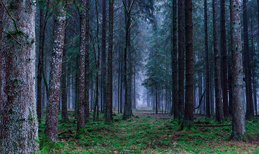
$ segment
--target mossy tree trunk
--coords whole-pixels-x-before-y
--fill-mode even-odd
[[[5,6],[3,18],[3,24],[2,43],[1,48],[2,56],[0,61],[2,62],[1,81],[1,95],[0,118],[1,127],[0,128],[0,154],[9,153],[37,153],[38,149],[38,124],[36,110],[36,84],[35,61],[36,57],[35,46],[35,23],[36,1],[26,0],[21,0],[17,1],[11,0],[3,0],[1,3],[1,7]],[[1,16],[2,11],[0,13]]]

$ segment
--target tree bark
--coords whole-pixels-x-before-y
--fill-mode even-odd
[[[107,26],[106,19],[107,15],[106,14],[107,10],[106,12],[106,0],[102,0],[103,9],[102,16],[102,70],[101,75],[102,79],[101,77],[102,87],[102,103],[104,106],[104,112],[106,117],[106,110],[107,98],[106,81],[106,64],[107,66],[106,57],[106,24]]]
[[[108,60],[108,72],[107,89],[107,103],[106,110],[107,108],[106,117],[106,122],[110,123],[112,120],[112,95],[113,97],[112,89],[113,83],[112,85],[113,77],[112,71],[113,67],[112,63],[113,59],[112,57],[113,53],[113,13],[114,7],[113,9],[114,3],[114,2],[115,1],[111,0],[109,2],[109,43]]]
[[[220,61],[220,56],[218,36],[217,18],[217,4],[215,0],[213,0],[213,37],[214,47],[214,51],[215,75],[215,90],[216,108],[216,120],[220,122],[223,121],[224,117],[223,106],[222,93],[221,82],[221,78]]]
[[[251,76],[250,63],[249,43],[248,36],[248,30],[247,9],[246,5],[247,1],[245,0],[243,0],[243,26],[244,44],[244,58],[245,76],[246,94],[246,115],[247,117],[251,117],[254,116],[252,96]]]
[[[60,82],[62,66],[63,51],[64,43],[65,30],[66,12],[64,7],[60,1],[57,5],[57,7],[58,11],[56,15],[56,24],[57,24],[55,28],[54,41],[53,49],[51,66],[51,70],[49,86],[49,96],[47,108],[46,122],[45,131],[46,136],[54,142],[56,142],[58,138],[57,134],[58,132],[58,110],[60,91]]]
[[[0,61],[2,62],[1,79],[1,95],[0,118],[1,127],[0,128],[0,153],[38,153],[38,125],[36,109],[36,98],[35,61],[36,57],[35,46],[35,22],[36,2],[29,0],[12,1],[8,0],[3,0],[0,7],[1,11],[0,16],[2,16],[2,8],[4,5],[5,12],[1,21],[3,25],[1,29],[2,33],[1,53],[3,53]]]
[[[223,82],[222,86],[223,92],[223,105],[224,117],[227,118],[229,117],[229,113],[228,98],[228,85],[227,64],[227,60],[226,43],[226,35],[225,18],[225,0],[220,0],[220,26],[221,32],[220,39],[221,47],[222,61],[223,73],[222,71]]]
[[[85,127],[84,111],[85,99],[85,64],[86,46],[86,37],[87,33],[86,28],[86,14],[87,4],[86,0],[81,0],[81,4],[84,9],[80,12],[80,19],[81,23],[80,24],[80,44],[79,63],[79,90],[78,109],[78,118],[77,131],[81,132],[79,130]]]
[[[193,121],[193,31],[192,12],[192,0],[188,0],[186,1],[185,2],[185,27],[186,45],[186,83],[185,87],[186,91],[185,100],[185,112],[184,123],[187,124],[191,124],[195,123]]]
[[[179,119],[182,120],[183,120],[184,114],[184,0],[178,0],[178,56],[179,54],[178,59],[179,71],[178,78],[181,79],[178,83],[179,91],[178,95],[179,101]]]
[[[231,16],[233,21],[231,25],[232,25],[232,62],[233,66],[232,70],[233,74],[233,107],[232,112],[233,110],[232,119],[232,136],[231,134],[232,139],[237,140],[243,140],[245,139],[246,131],[245,114],[244,105],[244,100],[243,79],[243,68],[242,51],[241,30],[241,21],[240,17],[239,12],[241,12],[241,4],[240,0],[232,0],[230,1],[231,11]]]
[[[85,120],[89,120],[89,100],[90,102],[89,97],[89,86],[90,88],[89,81],[89,73],[90,75],[89,66],[89,52],[90,48],[89,39],[89,27],[90,29],[89,22],[89,0],[86,0],[86,47],[85,51],[86,49],[85,60],[85,82],[86,80],[85,87],[85,108],[84,106],[85,112],[84,110],[85,114]]]
[[[173,0],[172,14],[173,18],[172,23],[172,47],[171,51],[172,69],[172,91],[173,95],[174,111],[174,119],[179,119],[179,101],[177,97],[177,63],[177,5],[176,0]]]
[[[205,53],[206,69],[206,100],[205,98],[206,102],[206,117],[209,118],[210,118],[210,105],[209,90],[210,90],[209,83],[209,65],[208,48],[208,28],[207,15],[208,17],[207,12],[207,0],[204,0],[204,22],[205,38]]]

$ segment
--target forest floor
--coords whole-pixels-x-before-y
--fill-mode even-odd
[[[157,115],[151,112],[141,111],[134,111],[134,115],[131,119],[124,121],[122,120],[122,114],[114,114],[114,123],[110,124],[105,124],[102,119],[103,115],[100,115],[100,121],[94,122],[91,121],[86,124],[87,133],[81,138],[76,138],[76,122],[72,121],[74,113],[75,112],[69,111],[70,122],[64,123],[59,123],[59,141],[54,144],[43,143],[41,142],[44,135],[44,124],[40,125],[39,133],[41,145],[40,153],[115,153],[166,153],[259,153],[259,118],[255,118],[247,121],[247,131],[251,139],[246,142],[228,141],[231,134],[231,121],[229,120],[219,124],[212,119],[206,119],[196,115],[195,122],[195,126],[189,130],[179,131],[179,125],[172,118],[169,114],[159,114]]]

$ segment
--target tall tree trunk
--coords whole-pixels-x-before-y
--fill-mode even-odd
[[[221,47],[222,61],[222,66],[221,64],[223,71],[223,76],[222,74],[223,80],[223,88],[222,86],[223,92],[223,105],[224,117],[227,118],[229,117],[229,113],[228,98],[228,83],[227,66],[227,60],[226,43],[226,35],[225,18],[225,0],[220,0],[220,27],[221,31],[220,40]]]
[[[184,114],[184,0],[178,0],[178,59],[179,71],[178,78],[181,79],[178,83],[179,91],[178,95],[179,101],[179,119],[182,120],[183,120]]]
[[[172,23],[172,47],[171,51],[172,69],[172,91],[173,95],[174,111],[174,119],[179,119],[179,101],[177,97],[177,63],[177,5],[176,0],[173,0],[172,14],[173,18]]]
[[[215,89],[216,107],[216,120],[220,122],[224,119],[223,104],[222,96],[221,79],[220,61],[220,56],[218,35],[217,18],[217,5],[216,0],[213,0],[213,38],[214,46],[214,50],[215,74]]]
[[[246,5],[247,1],[245,0],[243,0],[243,24],[244,42],[244,61],[245,73],[246,97],[246,116],[249,117],[254,116],[253,106],[252,99],[252,93],[251,78],[250,61],[249,45],[248,34],[248,30],[247,9]]]
[[[81,20],[80,27],[80,44],[79,63],[79,88],[78,111],[78,119],[77,130],[80,134],[81,130],[79,130],[85,127],[85,121],[84,117],[85,117],[84,113],[85,99],[85,64],[86,46],[86,37],[87,33],[86,28],[86,9],[82,9],[80,13],[80,22]],[[81,4],[83,8],[87,8],[87,4],[86,0],[81,0]]]
[[[107,13],[106,8],[106,0],[102,0],[103,9],[102,16],[102,67],[101,78],[102,76],[101,80],[102,84],[101,82],[102,88],[102,103],[104,106],[104,112],[106,117],[106,107],[107,101],[106,84],[106,64],[107,66],[106,57],[106,24],[107,26],[106,21],[106,16],[107,18],[106,11]]]
[[[57,9],[58,11],[56,15],[56,24],[54,38],[53,52],[52,55],[51,70],[49,86],[49,96],[47,108],[46,122],[45,131],[46,136],[54,142],[56,142],[58,138],[58,110],[60,91],[60,82],[62,67],[63,50],[64,44],[65,29],[66,13],[64,6],[59,2],[57,5]]]
[[[89,52],[90,48],[89,39],[89,27],[90,29],[89,22],[89,0],[86,0],[86,9],[87,7],[86,12],[86,47],[85,51],[86,49],[85,60],[85,82],[86,80],[85,87],[85,101],[86,99],[84,110],[85,108],[85,120],[89,120],[89,103],[90,105],[89,100],[90,102],[89,97],[89,86],[90,88],[89,81],[89,73],[90,75],[89,66]]]
[[[244,105],[244,100],[243,79],[243,68],[242,51],[241,30],[241,21],[239,13],[241,12],[241,4],[240,0],[232,0],[230,1],[232,21],[233,19],[232,26],[232,62],[233,66],[232,70],[233,74],[233,107],[232,112],[233,110],[232,119],[232,136],[231,134],[232,139],[237,140],[243,140],[245,139],[246,131],[245,114]]]
[[[0,153],[38,153],[38,125],[36,109],[36,83],[34,78],[36,74],[35,71],[35,61],[36,57],[35,46],[35,11],[36,13],[35,1],[26,0],[22,0],[15,2],[7,0],[3,0],[0,7],[1,11],[0,16],[2,16],[2,7],[5,6],[5,12],[3,15],[3,21],[0,19],[3,24],[1,30],[9,33],[2,33],[2,42],[0,47],[3,54],[0,61],[2,62],[1,79],[1,94],[0,119],[1,123],[0,132]]]
[[[63,53],[62,68],[62,85],[61,83],[62,89],[61,87],[62,93],[62,122],[67,122],[68,120],[67,103],[67,79],[66,81],[67,75],[67,71],[65,70],[67,70],[66,66],[67,62],[67,57],[66,53],[67,51],[66,47],[67,43],[67,36],[68,32],[67,31],[67,27],[65,31],[64,45],[65,45],[63,49]],[[66,19],[66,23],[68,23],[68,19]]]
[[[233,32],[232,27],[232,15],[231,17],[232,8],[233,7],[229,6],[230,14],[230,42],[229,40],[230,44],[229,46],[230,46],[228,61],[229,59],[228,66],[228,78],[229,84],[228,82],[229,88],[229,112],[232,117],[232,110],[233,94],[233,90],[232,86],[233,82],[232,81],[232,43],[233,45],[232,40],[233,40],[232,37],[233,39],[232,30]]]
[[[41,94],[42,88],[42,80],[43,58],[44,41],[44,11],[42,6],[43,4],[44,3],[40,2],[41,7],[40,10],[40,36],[39,49],[38,66],[37,83],[37,117],[40,124],[41,122],[41,116],[42,96],[42,92]]]
[[[106,122],[110,123],[112,120],[112,95],[113,97],[112,88],[113,83],[112,85],[113,77],[112,72],[113,64],[112,66],[113,44],[113,13],[114,7],[113,9],[114,2],[115,1],[111,0],[109,2],[109,43],[108,60],[108,72],[107,89],[107,103],[106,110],[107,108],[106,117]]]
[[[210,118],[210,105],[209,90],[210,90],[209,83],[209,65],[208,48],[208,28],[207,15],[208,17],[207,12],[207,0],[204,0],[204,22],[205,38],[205,53],[206,69],[206,117],[209,118]]]
[[[188,0],[186,1],[185,2],[185,27],[186,45],[186,83],[185,90],[186,88],[185,103],[185,116],[184,123],[187,124],[193,124],[193,31],[192,12],[192,0]]]

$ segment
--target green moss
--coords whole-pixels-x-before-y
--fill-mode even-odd
[[[76,138],[79,139],[86,137],[88,134],[88,132],[86,128],[84,127],[82,127],[78,129],[76,134]]]

